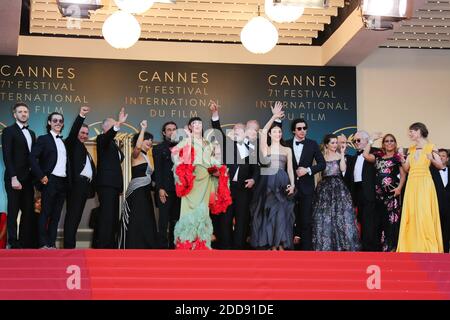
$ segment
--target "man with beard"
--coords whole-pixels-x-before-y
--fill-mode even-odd
[[[177,129],[176,123],[172,121],[165,123],[162,128],[163,141],[153,148],[153,154],[155,170],[154,172],[155,186],[156,194],[155,192],[156,204],[159,209],[158,232],[158,241],[161,248],[165,249],[169,248],[174,249],[174,227],[180,216],[180,199],[176,194],[174,177],[172,169],[174,164],[171,157],[171,148],[175,146],[176,142],[172,140]]]

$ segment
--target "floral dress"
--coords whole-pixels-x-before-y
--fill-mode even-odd
[[[381,217],[381,238],[382,250],[385,252],[389,252],[396,251],[398,241],[401,211],[401,205],[400,196],[394,196],[393,190],[399,186],[400,180],[399,178],[401,162],[398,154],[396,154],[392,157],[388,158],[382,158],[386,155],[381,151],[374,153],[376,161],[375,163],[376,173],[376,183],[375,187],[376,195],[376,204],[377,212]]]

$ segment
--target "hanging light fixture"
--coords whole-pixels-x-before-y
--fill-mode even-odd
[[[114,0],[119,9],[132,14],[141,14],[149,10],[152,6],[154,2],[154,0]]]
[[[274,4],[274,0],[265,0],[265,4],[264,6],[266,15],[272,20],[279,23],[288,23],[293,22],[299,19],[302,15],[304,11],[304,7],[298,5],[286,4]]]
[[[102,30],[103,35],[106,41],[113,47],[119,49],[125,49],[130,47],[134,45],[140,38],[141,30],[139,23],[133,15],[129,13],[119,10],[114,13],[106,19],[103,25]]]
[[[256,54],[264,54],[268,52],[273,49],[276,45],[278,41],[278,32],[275,26],[267,19],[263,17],[259,16],[259,5],[258,8],[258,16],[253,18],[245,25],[241,31],[240,35],[241,41],[244,47],[249,51]]]

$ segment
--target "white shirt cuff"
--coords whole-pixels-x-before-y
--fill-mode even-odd
[[[212,118],[212,121],[218,121],[219,120],[219,116],[212,116],[211,120]]]
[[[308,167],[307,170],[310,176],[311,174],[312,176],[312,172],[310,167]]]
[[[120,127],[113,126],[114,131],[118,132],[120,129]]]

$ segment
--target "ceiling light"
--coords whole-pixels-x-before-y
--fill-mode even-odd
[[[149,10],[152,6],[154,2],[153,0],[114,0],[119,9],[132,14],[141,14]]]
[[[302,6],[286,4],[274,4],[274,0],[265,0],[265,4],[264,7],[266,15],[272,20],[279,23],[286,23],[293,22],[299,19],[305,10]]]
[[[107,18],[104,23],[102,28],[102,32],[105,39],[112,47],[119,49],[124,49],[128,48],[132,46],[138,41],[140,37],[141,29],[139,23],[133,15],[129,13],[119,10]]]
[[[285,5],[299,6],[305,8],[327,8],[329,5],[330,0],[273,0],[273,3],[276,5],[280,4]]]
[[[56,0],[58,8],[63,17],[67,17],[85,19],[90,19],[90,10],[95,10],[99,9],[103,7],[101,0]]]
[[[242,30],[240,35],[242,43],[246,49],[253,53],[258,54],[264,54],[268,52],[273,49],[276,45],[278,41],[278,32],[274,25],[270,21],[263,17],[258,16],[253,18],[246,24]]]

